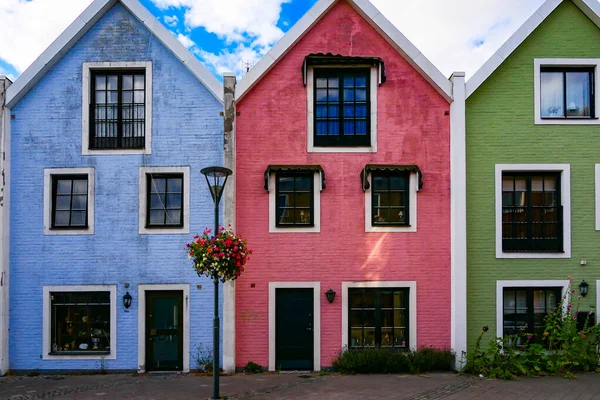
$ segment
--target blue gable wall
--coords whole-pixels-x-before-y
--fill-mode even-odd
[[[14,370],[31,369],[97,369],[100,362],[92,360],[42,360],[42,289],[49,285],[117,284],[117,359],[104,361],[104,365],[111,369],[137,369],[138,284],[165,283],[190,283],[190,367],[195,368],[196,346],[200,344],[210,347],[212,342],[212,283],[196,275],[184,250],[185,243],[193,234],[213,225],[213,204],[200,169],[209,165],[222,165],[222,105],[187,69],[122,6],[118,3],[78,42],[12,110],[12,142],[10,282],[10,368]],[[81,156],[82,63],[86,61],[153,61],[152,155]],[[140,166],[189,166],[191,171],[190,235],[138,235],[138,170]],[[87,236],[43,236],[43,192],[44,168],[95,167],[95,234]],[[125,281],[130,284],[129,291],[134,298],[132,307],[126,313],[122,305]]]

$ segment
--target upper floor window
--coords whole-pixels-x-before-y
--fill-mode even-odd
[[[409,173],[405,172],[391,172],[373,171],[372,174],[372,226],[405,226],[410,225],[409,216]]]
[[[561,176],[559,172],[548,172],[503,172],[502,177],[502,250],[506,252],[524,251],[535,252],[563,252],[563,215],[561,201]]]
[[[338,69],[326,68],[315,68],[314,73],[314,103],[314,146],[370,146],[370,68],[342,68]]]
[[[594,68],[590,67],[542,67],[540,74],[541,100],[541,108],[540,110],[542,118],[595,118],[594,85]]]
[[[286,173],[276,173],[276,196],[277,200],[276,209],[276,227],[310,227],[314,226],[314,197],[313,193],[314,189],[314,172],[308,172]]]
[[[148,198],[147,205],[147,214],[146,228],[183,227],[183,173],[179,174],[147,174],[147,194]]]
[[[145,70],[93,70],[92,75],[92,92],[90,116],[90,136],[89,145],[90,149],[139,149],[145,147],[145,123],[146,119],[145,110],[146,95]]]
[[[52,175],[52,212],[51,229],[85,229],[88,225],[88,174],[84,175]]]

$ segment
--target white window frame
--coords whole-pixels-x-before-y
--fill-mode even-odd
[[[562,287],[562,296],[567,295],[567,298],[570,298],[570,293],[566,293],[566,291],[569,286],[569,280],[497,280],[496,285],[496,337],[503,337],[504,308],[503,295],[504,288],[518,287],[519,288],[539,288]],[[568,300],[563,303],[563,312],[567,312]]]
[[[95,231],[95,171],[93,167],[88,167],[84,168],[48,168],[44,169],[44,203],[43,232],[44,235],[93,235]],[[61,175],[87,175],[88,179],[87,192],[88,199],[87,202],[88,224],[87,228],[77,229],[52,229],[52,205],[53,201],[52,194],[52,177]]]
[[[117,343],[116,339],[117,335],[117,299],[116,294],[117,290],[116,285],[76,285],[72,286],[66,285],[58,286],[43,286],[43,337],[42,360],[102,360],[100,359],[112,360],[116,359],[117,351]],[[105,292],[110,292],[110,354],[96,355],[53,355],[49,354],[51,350],[51,305],[50,292]]]
[[[320,311],[321,295],[320,282],[269,282],[268,306],[269,350],[269,362],[268,371],[276,371],[276,348],[275,344],[276,336],[276,289],[284,288],[304,288],[313,289],[313,335],[314,333],[313,344],[314,348],[313,355],[313,365],[314,371],[321,371],[321,309]]]
[[[313,211],[314,215],[313,222],[314,222],[313,226],[305,227],[276,227],[276,178],[277,172],[274,171],[269,174],[268,184],[269,190],[269,233],[316,233],[320,232],[321,218],[321,202],[320,200],[322,188],[321,172],[315,170],[313,177],[313,196]]]
[[[550,259],[571,258],[571,196],[570,173],[570,164],[496,164],[495,169],[495,209],[496,231],[496,258],[529,259]],[[561,174],[561,204],[563,208],[563,252],[504,252],[502,248],[502,176],[503,172],[522,172],[520,171],[560,172]]]
[[[314,108],[314,67],[310,66],[307,69],[306,94],[307,92],[307,151],[310,153],[377,153],[377,96],[380,79],[379,78],[379,68],[375,66],[356,65],[350,66],[320,66],[315,68],[334,68],[338,69],[345,68],[370,68],[370,134],[371,146],[346,147],[326,146],[314,146],[314,117],[315,113]]]
[[[372,175],[372,171],[369,171],[366,179],[368,179],[370,183],[370,187],[364,192],[365,200],[365,232],[417,232],[417,209],[418,173],[414,172],[411,172],[409,178],[409,219],[410,225],[406,226],[393,226],[388,227],[384,226],[372,226],[372,192],[373,188]]]
[[[183,350],[183,361],[182,372],[187,373],[190,369],[190,284],[139,284],[138,289],[138,373],[146,373],[146,291],[183,291]]]
[[[600,58],[536,58],[534,61],[534,116],[536,125],[596,125],[600,124],[600,120],[599,116],[600,110],[600,80],[598,74],[600,62]],[[541,68],[550,66],[557,67],[563,66],[568,67],[594,67],[594,93],[595,103],[594,118],[562,119],[545,119],[541,117]]]
[[[157,166],[155,167],[139,167],[139,234],[151,235],[154,234],[190,234],[190,193],[191,189],[190,182],[190,166],[174,167],[163,167]],[[147,174],[183,174],[183,227],[167,228],[146,228],[147,208]]]
[[[595,211],[596,217],[595,215],[596,220],[595,227],[596,231],[600,231],[600,164],[596,164],[595,167]]]
[[[119,155],[152,154],[152,80],[152,61],[129,61],[127,62],[83,62],[82,87],[82,155]],[[90,133],[89,129],[90,117],[89,112],[91,101],[92,90],[91,79],[91,70],[98,70],[101,69],[145,69],[145,145],[144,149],[89,149],[89,137]]]
[[[409,348],[415,351],[418,347],[417,324],[417,281],[342,281],[342,336],[341,340],[342,348],[348,348],[349,302],[348,289],[353,288],[409,288]]]
[[[600,324],[600,317],[598,313],[600,312],[600,280],[597,280],[596,283],[596,309],[594,310],[597,324]]]

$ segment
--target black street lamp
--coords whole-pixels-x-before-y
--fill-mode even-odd
[[[219,230],[219,205],[227,179],[233,172],[229,169],[222,167],[213,166],[213,167],[202,168],[201,172],[205,177],[212,197],[214,202],[214,218],[215,224],[213,237],[217,235]],[[214,284],[214,305],[213,340],[213,399],[220,399],[219,390],[219,356],[220,322],[218,312],[218,287],[219,279],[213,276]]]
[[[581,296],[584,297],[587,295],[588,291],[588,283],[584,280],[580,283],[579,287]]]

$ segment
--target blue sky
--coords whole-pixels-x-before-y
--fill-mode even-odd
[[[245,64],[254,65],[287,30],[314,4],[317,0],[139,0],[218,77],[225,71],[233,71],[243,76]],[[544,1],[540,0],[371,0],[374,5],[448,77],[453,71],[466,71],[468,79],[498,48]],[[64,29],[90,4],[92,0],[0,0],[0,74],[5,74],[12,78],[18,77]]]

